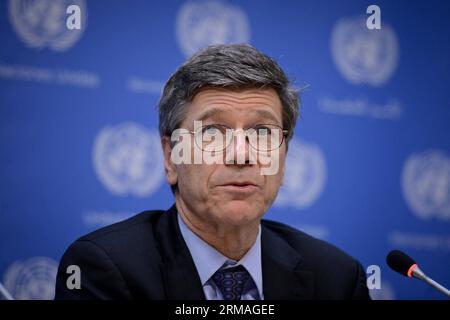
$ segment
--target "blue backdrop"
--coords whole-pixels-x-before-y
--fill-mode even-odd
[[[286,181],[267,217],[287,223],[336,245],[360,260],[364,267],[379,265],[381,272],[381,289],[371,290],[372,297],[380,299],[438,299],[442,296],[424,284],[393,273],[385,264],[385,253],[394,248],[405,250],[419,261],[424,271],[445,285],[450,285],[450,1],[379,1],[381,29],[370,30],[366,25],[368,1],[163,1],[10,1],[0,1],[0,279],[17,299],[52,299],[57,264],[66,247],[81,235],[144,210],[168,208],[174,200],[164,179],[157,127],[158,123],[156,105],[165,81],[190,54],[212,43],[247,42],[278,60],[297,86],[303,88],[301,118],[289,150]],[[81,29],[68,29],[66,8],[71,4],[79,5]]]

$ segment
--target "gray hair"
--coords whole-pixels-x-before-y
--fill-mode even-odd
[[[275,60],[264,54],[248,44],[232,44],[230,45],[212,45],[198,52],[191,57],[170,77],[165,86],[159,104],[159,129],[161,137],[171,135],[173,131],[179,127],[185,118],[187,107],[199,90],[206,87],[217,87],[234,89],[245,88],[274,88],[278,94],[283,107],[282,114],[283,128],[288,130],[287,142],[292,138],[299,113],[299,93],[290,83],[288,78]]]

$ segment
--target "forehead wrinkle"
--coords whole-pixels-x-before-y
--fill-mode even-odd
[[[258,114],[258,113],[264,117],[278,121],[280,120],[273,108],[277,105],[281,105],[280,100],[274,101],[274,97],[261,97],[261,93],[248,94],[244,97],[236,97],[233,93],[219,92],[205,92],[199,97],[197,97],[197,103],[201,106],[208,106],[212,108],[203,112],[197,117],[202,119],[219,114],[219,113],[249,111]],[[269,107],[270,110],[263,108],[257,108],[262,106]],[[256,108],[252,110],[249,110],[249,106]]]
[[[251,89],[247,89],[240,91],[231,90],[224,88],[207,88],[197,93],[193,100],[198,99],[207,101],[214,100],[218,100],[225,104],[228,103],[247,103],[246,99],[247,100],[252,99],[256,99],[260,104],[265,101],[272,105],[275,102],[279,102],[278,94],[273,88],[261,89],[255,88]]]
[[[247,107],[238,106],[234,107],[213,107],[200,113],[196,118],[197,121],[202,121],[208,118],[219,117],[226,117],[228,114],[233,113],[249,112],[250,113],[276,122],[280,122],[277,116],[272,112],[268,110],[264,109],[254,109],[249,111]]]
[[[202,99],[205,104],[218,105],[226,105],[234,107],[241,105],[264,105],[271,106],[278,103],[278,101],[274,101],[273,97],[261,97],[261,95],[255,94],[243,97],[239,97],[228,95],[230,96],[220,96],[216,95],[212,96],[207,96]]]

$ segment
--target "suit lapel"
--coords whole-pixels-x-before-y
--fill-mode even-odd
[[[205,298],[203,290],[199,276],[193,260],[181,234],[177,220],[177,210],[174,204],[169,210],[162,214],[156,228],[156,235],[158,243],[160,247],[160,252],[162,259],[160,266],[165,288],[166,298],[170,300],[204,300]]]
[[[261,237],[262,255],[263,291],[265,300],[274,300],[285,299],[289,300],[306,299],[312,299],[314,295],[314,280],[312,271],[302,270],[302,256],[274,232],[262,224],[262,239]]]
[[[301,299],[312,299],[314,294],[314,280],[312,272],[302,269],[302,259],[299,253],[273,231],[262,224],[261,246],[262,252],[263,291],[265,300],[273,300],[286,299],[290,300]],[[177,210],[174,204],[169,210],[162,214],[156,228],[156,235],[162,260],[160,267],[164,283],[166,298],[172,300],[206,300],[199,276],[193,260],[181,234],[177,220]]]

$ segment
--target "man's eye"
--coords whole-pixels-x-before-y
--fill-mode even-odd
[[[215,135],[219,133],[220,129],[213,125],[208,125],[203,128],[203,133],[209,135]]]
[[[262,136],[265,135],[269,135],[273,132],[271,132],[271,128],[263,126],[259,126],[255,128],[256,131],[258,135]]]

